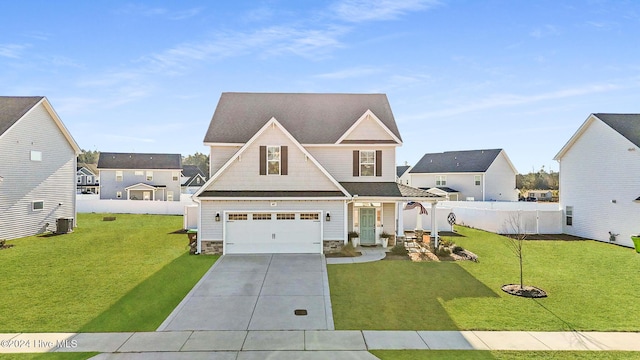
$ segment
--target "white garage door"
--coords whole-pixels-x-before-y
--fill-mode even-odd
[[[321,212],[311,212],[226,212],[225,217],[225,254],[274,253],[322,253],[321,233]]]

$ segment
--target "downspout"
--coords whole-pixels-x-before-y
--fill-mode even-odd
[[[200,200],[199,199],[192,196],[192,201],[196,202],[198,205],[198,218],[197,231],[198,229],[197,236],[197,247],[196,254],[201,254],[201,237],[202,235],[200,230],[201,226],[202,212],[202,205]]]
[[[485,183],[486,185],[485,178],[485,173],[483,173],[482,176],[482,199],[483,203],[485,200],[486,202],[485,197],[486,188]]]

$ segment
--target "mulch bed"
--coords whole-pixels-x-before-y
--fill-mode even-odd
[[[539,288],[533,286],[529,286],[525,285],[522,287],[518,284],[510,284],[506,285],[503,285],[501,289],[505,292],[511,295],[529,298],[543,298],[547,297],[547,293],[543,290]]]
[[[324,254],[326,258],[338,258],[351,257],[355,257],[360,256],[363,254],[360,252],[355,252],[355,256],[352,256],[350,255],[337,252],[338,253],[328,253]]]
[[[6,244],[5,241],[0,241],[0,250],[5,249],[11,248],[15,246],[12,244]]]

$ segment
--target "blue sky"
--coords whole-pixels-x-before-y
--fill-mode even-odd
[[[222,91],[387,93],[405,143],[397,152],[397,164],[415,164],[425,152],[503,147],[521,173],[541,168],[558,170],[553,157],[591,112],[640,113],[640,1],[499,1],[396,0],[274,1],[166,1],[144,2],[106,1],[8,1],[0,3],[0,95],[46,95],[80,146],[88,150],[183,153],[208,152],[201,142]]]

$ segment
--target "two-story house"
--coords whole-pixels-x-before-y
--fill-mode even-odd
[[[204,140],[205,145],[210,147],[210,179],[192,197],[199,205],[198,251],[205,253],[319,253],[340,247],[346,243],[349,231],[358,231],[361,245],[381,244],[380,234],[401,234],[402,202],[412,201],[431,202],[433,210],[439,198],[425,191],[396,183],[395,152],[402,141],[386,95],[376,94],[222,93]]]
[[[182,161],[181,154],[122,153],[101,152],[99,157],[98,166],[100,178],[100,199],[121,199],[155,201],[180,201]]]
[[[77,168],[76,176],[77,192],[79,194],[99,194],[99,184],[100,184],[98,175],[99,171],[97,168],[96,164],[78,163]]]
[[[27,97],[16,97],[0,96],[0,239],[11,239],[34,235],[48,231],[64,231],[57,228],[58,220],[62,218],[68,220],[65,232],[74,226],[76,214],[76,157],[80,153],[80,149],[46,98],[41,96]]]
[[[516,179],[517,171],[503,149],[489,149],[487,150],[453,151],[438,153],[428,153],[423,156],[414,167],[409,170],[409,185],[417,188],[426,189],[430,192],[447,197],[451,201],[465,200],[472,201],[518,201],[518,192],[516,188]]]
[[[554,158],[560,165],[559,202],[564,213],[563,226],[563,233],[631,247],[635,246],[629,237],[640,233],[640,182],[636,177],[640,170],[640,114],[622,114],[596,113],[590,115]]]

